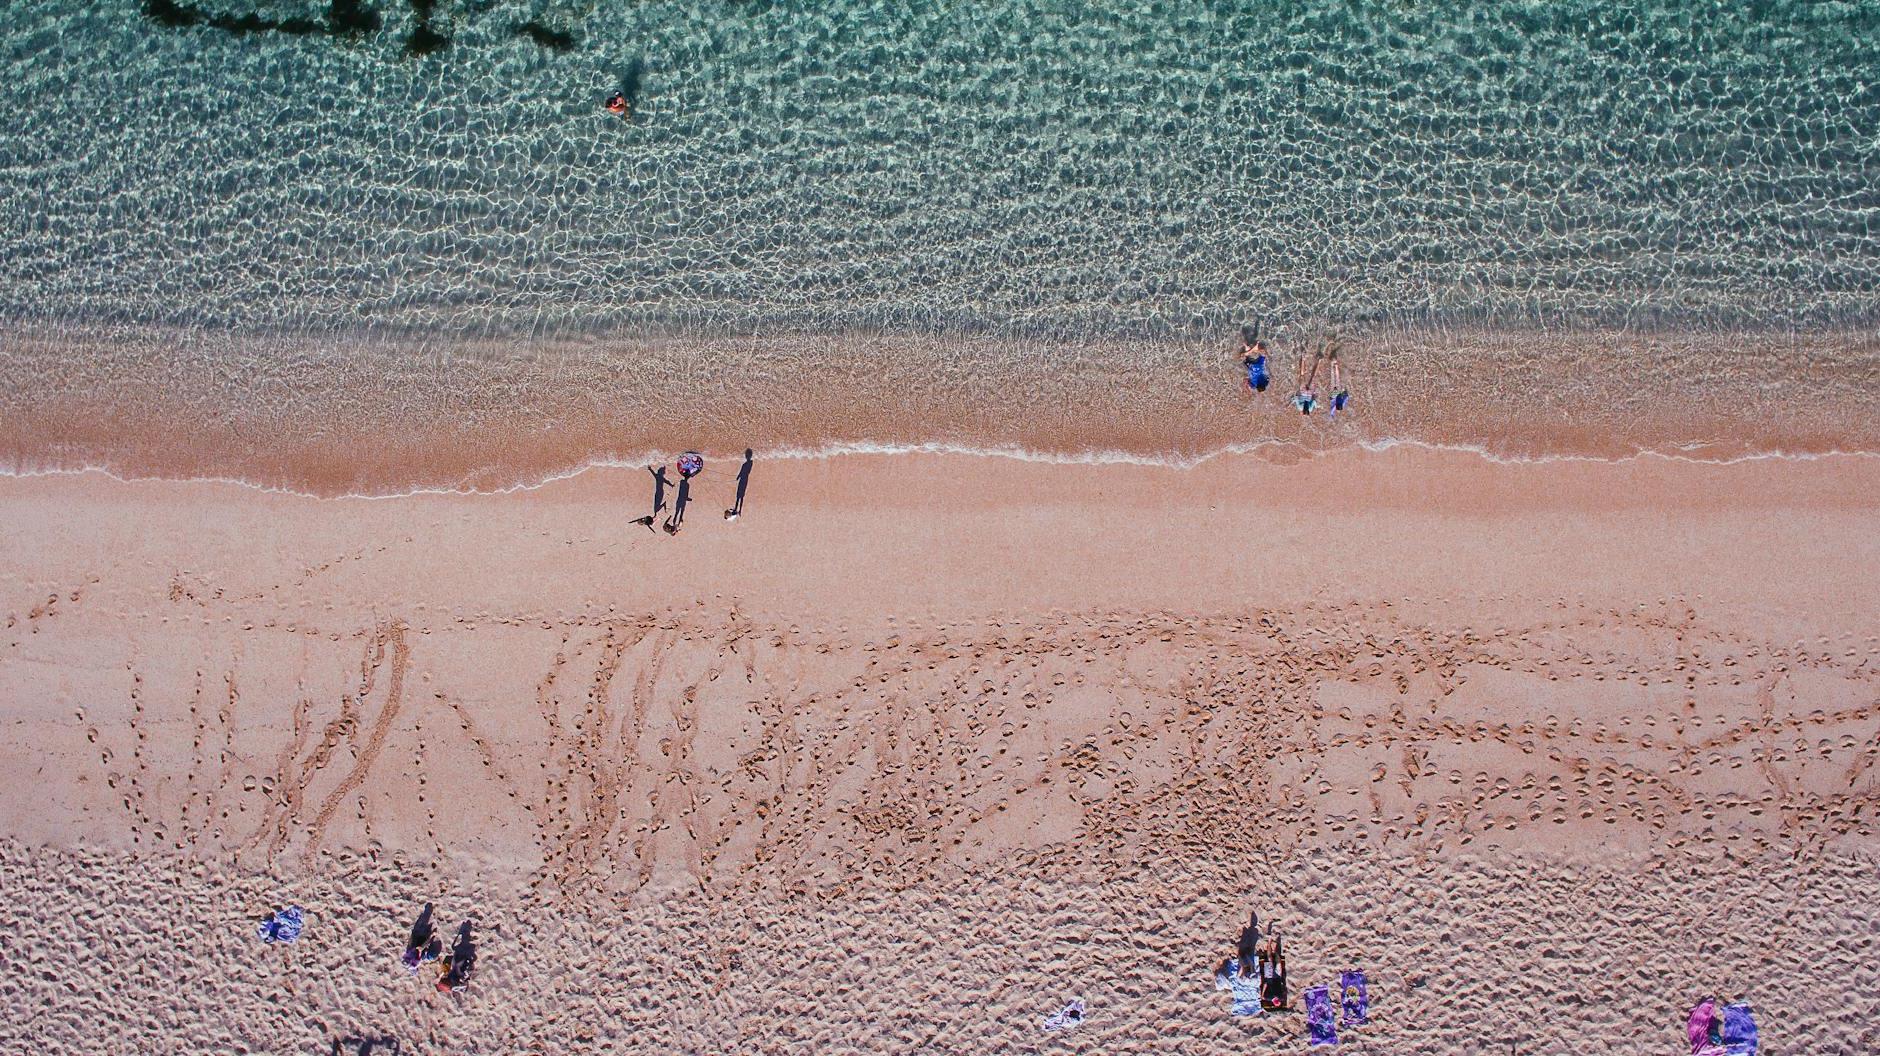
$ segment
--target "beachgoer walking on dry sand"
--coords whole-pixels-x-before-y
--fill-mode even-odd
[[[747,448],[744,453],[744,458],[737,476],[735,497],[733,506],[724,512],[725,520],[731,521],[736,520],[741,514],[753,462],[753,450]]]
[[[676,535],[682,525],[686,507],[690,500],[690,483],[693,478],[703,471],[704,465],[703,457],[698,452],[688,451],[681,455],[675,465],[680,475],[678,490],[674,502],[673,511],[663,526],[667,534]]]

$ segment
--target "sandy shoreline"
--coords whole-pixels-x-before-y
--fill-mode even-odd
[[[1276,339],[1269,391],[1255,398],[1232,352],[1234,333],[1065,345],[994,337],[855,334],[482,341],[441,336],[293,336],[127,327],[101,330],[0,325],[0,468],[29,471],[101,468],[131,478],[239,480],[319,495],[396,494],[424,488],[498,490],[688,446],[714,454],[920,447],[1080,457],[1108,451],[1151,463],[1183,464],[1218,452],[1254,450],[1281,459],[1398,441],[1474,450],[1522,460],[1561,455],[1619,458],[1646,451],[1718,461],[1771,453],[1880,452],[1880,342],[1871,331],[1668,333],[1591,329],[1561,331],[1357,328],[1342,334],[1353,412],[1305,419],[1290,408],[1298,350],[1324,335],[1303,329]]]
[[[1350,1035],[1359,1052],[1670,1052],[1694,994],[1723,990],[1757,1005],[1768,1052],[1860,1052],[1874,1044],[1873,877],[1880,729],[1879,462],[1862,456],[1710,465],[1660,459],[1501,465],[1467,454],[1396,448],[1287,463],[1225,458],[1185,471],[913,455],[757,463],[744,518],[727,524],[731,467],[712,464],[677,539],[634,526],[651,492],[644,470],[594,471],[524,493],[325,500],[221,484],[118,481],[96,474],[0,479],[0,689],[10,733],[0,748],[0,829],[19,956],[40,958],[12,993],[69,1009],[0,1036],[61,1051],[138,1051],[180,1037],[260,1051],[326,1052],[342,1036],[397,1037],[408,1051],[832,1051],[1152,1051],[1304,1046],[1303,1022],[1230,1022],[1207,977],[1252,903],[1286,925],[1298,989],[1352,963],[1373,969],[1378,1024]],[[455,1000],[413,989],[395,962],[405,914],[438,895],[491,927],[478,984]],[[284,953],[253,944],[246,918],[287,899],[306,903],[322,926]],[[113,982],[81,968],[85,937],[125,914],[135,967]],[[1047,1044],[1035,1020],[1079,992],[1093,1001],[1088,1028]],[[112,1022],[123,1044],[85,1045],[85,1022]],[[285,988],[308,1016],[283,1020],[267,1009]]]

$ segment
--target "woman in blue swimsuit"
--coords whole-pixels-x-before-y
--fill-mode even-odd
[[[1264,339],[1259,337],[1260,324],[1257,322],[1251,326],[1242,328],[1241,361],[1246,371],[1248,387],[1255,392],[1263,392],[1269,385],[1269,377],[1266,364],[1268,347]]]

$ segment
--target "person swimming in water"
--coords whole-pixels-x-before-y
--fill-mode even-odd
[[[1241,361],[1246,371],[1249,388],[1257,393],[1265,391],[1270,382],[1267,366],[1267,342],[1259,336],[1260,324],[1257,320],[1253,325],[1242,328],[1242,346],[1240,351]]]
[[[608,97],[605,103],[605,108],[611,113],[624,117],[631,117],[631,102],[624,91],[617,91]]]

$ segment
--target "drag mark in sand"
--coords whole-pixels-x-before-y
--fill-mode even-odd
[[[362,663],[362,680],[359,700],[362,705],[370,693],[381,665],[385,662],[387,645],[391,650],[389,676],[385,698],[366,743],[358,751],[355,764],[323,801],[312,823],[304,856],[311,857],[319,847],[342,799],[359,787],[366,777],[381,751],[402,703],[403,686],[409,659],[403,623],[393,623],[378,632],[368,652],[368,659]],[[361,799],[360,820],[366,820],[365,800]],[[353,731],[356,745],[356,725]]]
[[[1871,776],[1880,751],[1880,671],[1858,641],[1784,644],[1718,628],[1678,600],[1627,612],[1560,601],[1523,620],[1457,624],[1435,598],[1412,613],[1380,602],[1222,615],[1090,611],[981,622],[905,618],[871,629],[774,623],[692,607],[628,616],[528,612],[408,628],[404,621],[316,638],[261,624],[245,641],[252,654],[302,653],[300,681],[237,694],[246,665],[230,658],[219,745],[206,729],[211,666],[159,672],[133,659],[113,668],[130,688],[127,722],[84,730],[141,847],[178,824],[204,853],[216,847],[222,823],[257,791],[266,803],[245,848],[273,858],[393,844],[449,856],[466,837],[517,863],[549,898],[664,888],[802,890],[869,880],[896,888],[1017,858],[1078,867],[1235,845],[1283,856],[1323,845],[1369,846],[1415,858],[1595,845],[1617,852],[1830,854],[1872,838],[1880,794]],[[544,656],[539,673],[452,668],[487,633]],[[428,710],[403,707],[413,654],[423,654],[427,697],[449,711],[464,740],[439,734]],[[284,696],[292,728],[237,728],[237,696]],[[380,756],[423,752],[420,813],[401,803],[410,783],[376,778]],[[168,785],[152,785],[156,731],[194,721],[163,762]],[[245,759],[274,757],[274,773],[208,798]],[[320,714],[332,673],[345,672],[335,714]],[[367,828],[341,816],[356,796]]]

